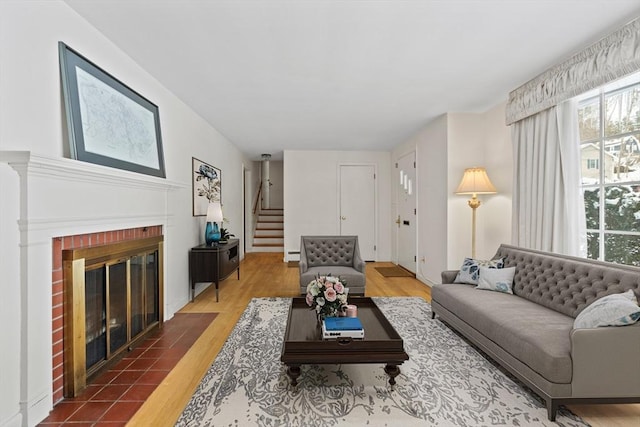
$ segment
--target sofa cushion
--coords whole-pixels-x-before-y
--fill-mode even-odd
[[[495,291],[512,294],[512,285],[515,272],[515,267],[496,269],[484,267],[480,267],[480,272],[478,284],[475,289]]]
[[[453,283],[478,284],[479,274],[479,268],[484,267],[498,269],[503,267],[504,261],[502,258],[490,260],[481,260],[470,258],[465,258],[461,267]]]
[[[359,272],[350,267],[340,266],[319,266],[317,267],[310,267],[306,272],[301,274],[301,284],[305,286],[319,275],[324,276],[329,275],[339,277],[345,281],[347,288],[351,287],[364,286],[365,282],[365,275]]]
[[[570,333],[573,327],[573,318],[551,310],[527,300],[513,295],[495,292],[477,292],[473,286],[462,284],[445,284],[432,287],[432,297],[442,306],[456,315],[462,320],[549,381],[556,383],[570,383],[572,378],[572,366],[570,340]]]
[[[581,312],[576,318],[574,324],[574,328],[591,328],[607,326],[624,326],[632,324],[640,320],[640,307],[633,291],[631,290],[624,293],[609,295],[597,300]]]

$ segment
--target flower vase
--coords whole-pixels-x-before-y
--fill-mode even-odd
[[[326,311],[322,311],[318,313],[317,312],[317,316],[318,324],[320,324],[321,325],[323,320],[329,317],[341,317],[341,312],[337,309],[329,307]]]

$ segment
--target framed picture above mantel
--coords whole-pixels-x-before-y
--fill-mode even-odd
[[[166,177],[160,128],[159,111],[157,106],[63,43],[59,41],[59,53],[63,93],[70,148],[70,158],[92,163],[159,177]]]

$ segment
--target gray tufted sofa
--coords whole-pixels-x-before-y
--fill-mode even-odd
[[[307,285],[318,275],[326,275],[339,276],[346,281],[349,291],[349,295],[365,295],[365,264],[360,255],[357,236],[301,236],[299,269],[300,273],[300,288],[301,294],[306,294]]]
[[[632,289],[640,299],[640,268],[596,261],[525,249],[501,244],[494,258],[505,258],[505,267],[516,267],[513,288],[514,295],[475,289],[475,285],[453,284],[457,271],[442,271],[442,284],[432,287],[432,316],[438,315],[440,319],[461,333],[483,351],[526,384],[545,400],[549,419],[554,420],[558,405],[572,403],[599,403],[640,402],[640,322],[630,326],[573,329],[574,318],[586,307],[597,299],[607,295]]]

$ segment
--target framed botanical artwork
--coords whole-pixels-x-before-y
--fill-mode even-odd
[[[165,169],[158,107],[63,43],[59,42],[59,53],[64,101],[69,138],[71,158],[83,161],[164,178]]]
[[[206,215],[209,202],[217,201],[221,203],[221,170],[196,158],[192,158],[193,216],[202,216]]]

